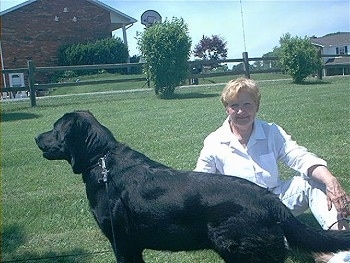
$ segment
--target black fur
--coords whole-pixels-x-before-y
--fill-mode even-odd
[[[142,154],[115,140],[111,132],[97,121],[90,112],[80,111],[66,114],[55,123],[53,129],[36,137],[36,143],[42,151],[45,158],[52,160],[64,159],[70,163],[74,173],[83,175],[88,200],[93,214],[100,228],[112,244],[118,263],[128,263],[143,262],[142,251],[147,248],[157,250],[184,251],[206,249],[213,249],[227,262],[271,262],[284,262],[287,256],[284,237],[286,237],[291,248],[300,248],[309,252],[331,252],[350,249],[350,231],[327,231],[311,228],[297,221],[274,194],[246,180],[230,176],[176,170],[154,161]],[[106,156],[106,166],[109,171],[108,178],[108,195],[104,183],[100,180],[102,176],[102,169],[98,164],[99,158]],[[114,244],[111,227],[110,210],[112,214],[116,244]]]

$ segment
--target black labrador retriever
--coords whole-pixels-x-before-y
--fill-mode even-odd
[[[98,122],[89,111],[78,111],[66,114],[54,124],[53,130],[40,134],[35,140],[44,157],[50,160],[66,160],[70,163],[75,174],[81,174],[86,185],[86,192],[92,212],[101,230],[111,243],[118,263],[134,263],[143,262],[142,251],[147,248],[157,250],[180,251],[211,249],[217,252],[225,262],[262,262],[266,263],[283,262],[287,256],[286,239],[290,248],[300,248],[308,252],[333,252],[350,249],[350,231],[327,231],[311,228],[298,221],[274,194],[246,180],[230,176],[176,170],[161,164],[117,141],[109,130]]]

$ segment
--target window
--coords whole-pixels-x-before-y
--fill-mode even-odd
[[[342,47],[337,47],[336,50],[336,54],[339,55],[347,55],[348,52],[347,47],[348,46],[344,46]]]

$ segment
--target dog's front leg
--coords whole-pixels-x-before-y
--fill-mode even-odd
[[[142,251],[140,252],[123,251],[122,250],[117,248],[117,250],[115,254],[117,259],[117,262],[120,263],[145,263],[142,256]]]

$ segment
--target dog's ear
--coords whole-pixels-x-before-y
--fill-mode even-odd
[[[72,123],[65,137],[66,146],[69,152],[70,157],[70,162],[74,173],[79,174],[83,172],[90,166],[97,162],[98,158],[105,152],[109,142],[114,139],[112,134],[94,118],[92,114],[88,112],[73,112],[71,116]]]
[[[65,134],[64,138],[66,151],[70,158],[69,161],[75,174],[79,174],[85,171],[89,165],[89,159],[88,155],[87,146],[85,142],[87,137],[88,137],[89,123],[86,122],[84,118],[81,117],[79,113],[73,112],[75,113],[68,113],[63,117],[68,119],[64,126]]]

